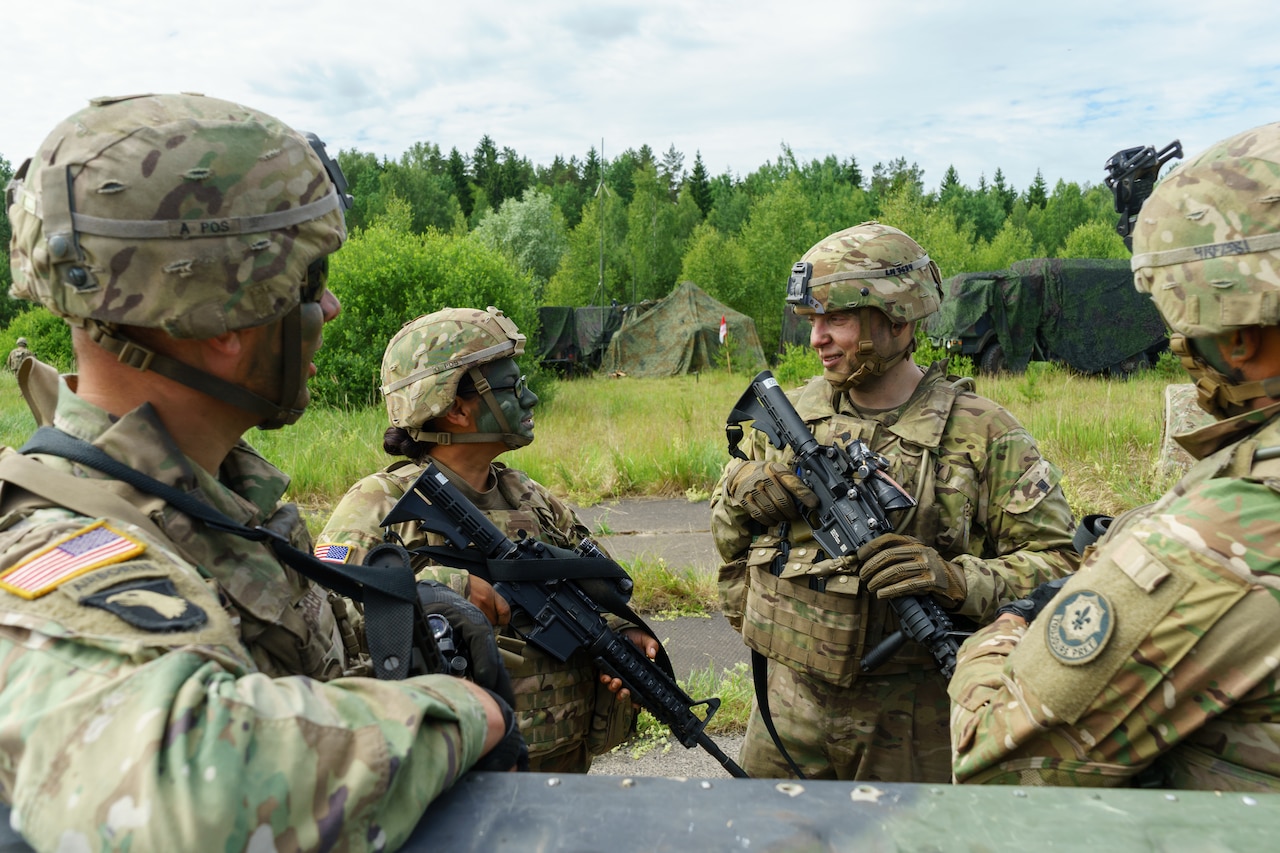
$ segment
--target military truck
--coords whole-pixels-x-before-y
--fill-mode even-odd
[[[1168,346],[1166,327],[1148,296],[1135,291],[1128,260],[1039,258],[1016,262],[1007,270],[959,274],[944,281],[941,311],[926,320],[926,331],[932,343],[950,354],[971,357],[979,373],[1022,372],[1031,360],[1060,362],[1084,373],[1128,374],[1151,365]]]

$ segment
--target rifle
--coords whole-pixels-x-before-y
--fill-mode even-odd
[[[384,528],[410,520],[444,536],[453,548],[424,547],[413,551],[447,565],[464,568],[492,583],[495,590],[513,606],[525,612],[536,624],[521,636],[563,663],[580,648],[592,655],[598,668],[620,679],[638,703],[669,729],[686,749],[698,744],[735,777],[746,778],[747,774],[706,735],[705,728],[721,703],[717,697],[694,701],[676,682],[669,658],[660,646],[657,661],[648,659],[635,645],[608,626],[601,613],[614,612],[653,633],[627,604],[633,584],[624,570],[587,538],[574,552],[554,547],[522,534],[518,542],[510,540],[459,491],[433,464],[429,465],[381,523]],[[705,718],[699,718],[691,709],[705,705]]]
[[[857,439],[846,448],[819,444],[769,370],[758,373],[728,416],[725,430],[731,456],[746,459],[739,447],[743,433],[741,423],[748,420],[769,438],[775,449],[790,448],[794,454],[797,477],[818,497],[818,505],[807,520],[816,540],[830,558],[853,556],[861,546],[894,529],[888,514],[915,506],[917,501],[886,473],[888,461]],[[909,638],[928,649],[947,680],[954,671],[959,644],[950,616],[929,596],[905,596],[888,599],[902,626],[863,657],[860,670],[870,672],[891,658]]]
[[[1153,146],[1138,146],[1117,151],[1104,165],[1108,173],[1104,183],[1113,191],[1115,211],[1121,216],[1115,229],[1132,252],[1132,227],[1142,205],[1152,192],[1161,167],[1173,157],[1182,158],[1183,152],[1180,140],[1175,140],[1157,152]]]

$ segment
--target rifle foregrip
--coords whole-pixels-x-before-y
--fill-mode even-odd
[[[720,704],[717,697],[699,703],[690,697],[671,679],[631,643],[614,630],[605,631],[593,651],[597,664],[600,668],[617,676],[632,693],[636,700],[672,731],[684,747],[689,748],[699,744],[699,735]],[[690,709],[692,705],[708,705],[707,719],[699,719]]]

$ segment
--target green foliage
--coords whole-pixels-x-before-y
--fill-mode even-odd
[[[1112,224],[1098,220],[1090,220],[1079,225],[1070,232],[1058,257],[1067,258],[1096,258],[1127,259],[1132,255]]]
[[[343,405],[364,405],[376,402],[381,360],[387,341],[407,321],[444,307],[500,307],[531,337],[536,333],[537,313],[529,278],[515,269],[502,255],[469,238],[446,235],[431,231],[421,236],[403,230],[403,210],[397,218],[394,204],[390,215],[351,238],[346,246],[332,257],[329,285],[344,305],[341,315],[325,327],[325,341],[315,360],[319,372],[311,386],[318,399]]]
[[[630,604],[637,611],[653,614],[659,619],[687,616],[705,616],[719,608],[716,578],[694,566],[688,566],[675,572],[662,557],[653,558],[642,554],[632,560],[620,562],[634,581],[635,587]]]
[[[562,215],[549,194],[531,188],[526,189],[521,199],[507,199],[497,213],[486,212],[473,232],[474,239],[499,252],[519,269],[533,277],[538,296],[558,267],[562,256],[568,247],[568,234]]]
[[[816,350],[810,347],[787,344],[782,355],[773,369],[774,376],[783,388],[791,388],[798,387],[810,378],[823,373],[821,360]]]
[[[0,334],[0,355],[6,356],[15,345],[18,337],[26,337],[29,348],[37,357],[64,372],[73,371],[75,362],[72,350],[70,328],[65,321],[41,307],[33,306],[28,310],[21,311]]]

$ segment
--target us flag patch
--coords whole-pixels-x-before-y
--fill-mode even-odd
[[[51,591],[67,580],[105,566],[124,561],[145,552],[146,546],[103,521],[98,521],[36,552],[0,575],[0,588],[26,599],[35,599]]]
[[[314,555],[318,558],[322,560],[340,563],[345,563],[349,556],[351,550],[349,546],[333,544],[320,544],[315,547]]]

